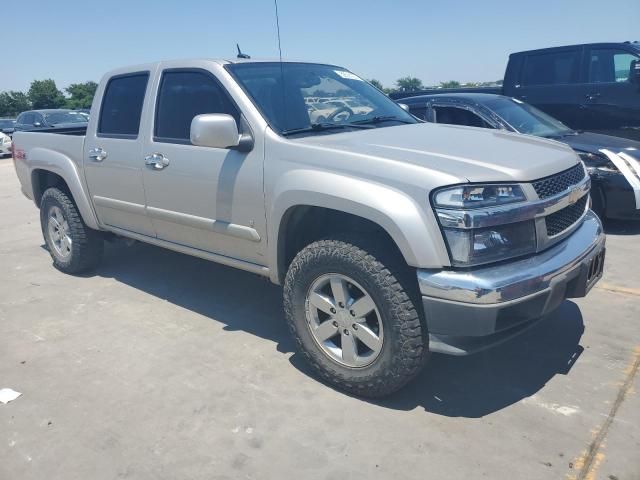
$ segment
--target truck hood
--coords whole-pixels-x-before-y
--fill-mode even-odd
[[[548,176],[569,168],[579,162],[578,156],[567,146],[555,141],[501,131],[470,127],[425,123],[376,128],[324,135],[320,134],[296,139],[294,141],[328,149],[335,150],[413,164],[457,177],[460,181],[479,182],[514,181],[529,181]]]

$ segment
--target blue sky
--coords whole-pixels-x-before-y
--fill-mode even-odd
[[[509,52],[556,45],[602,41],[640,40],[640,0],[538,0],[534,2],[487,0],[470,2],[329,0],[312,2],[300,0],[279,0],[283,57],[339,64],[366,78],[376,78],[390,87],[399,76],[418,76],[428,85],[452,79],[460,81],[486,81],[502,78]],[[184,0],[180,2],[165,0],[111,0],[103,1],[55,0],[23,0],[9,9],[1,30],[4,58],[0,72],[0,91],[9,89],[26,90],[33,79],[53,78],[60,87],[86,80],[98,80],[105,71],[119,66],[169,58],[234,57],[236,41],[251,56],[278,56],[273,0]]]

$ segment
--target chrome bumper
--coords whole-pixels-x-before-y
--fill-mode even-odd
[[[432,351],[461,355],[469,354],[507,339],[529,326],[532,322],[553,310],[565,299],[584,296],[599,279],[602,272],[600,263],[605,246],[605,237],[600,220],[589,210],[580,226],[567,238],[545,251],[528,258],[494,266],[482,267],[471,270],[418,270],[418,280],[430,335],[430,347]]]

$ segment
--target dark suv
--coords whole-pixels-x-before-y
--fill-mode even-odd
[[[640,140],[640,44],[636,42],[591,44],[561,47],[514,53],[510,57],[504,81],[504,95],[515,97],[539,108],[575,129],[615,135]]]
[[[22,112],[17,118],[15,128],[17,130],[34,130],[61,127],[86,127],[87,123],[87,118],[79,113],[75,111],[67,109],[44,109],[40,110],[34,110]]]

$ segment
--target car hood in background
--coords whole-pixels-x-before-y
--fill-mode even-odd
[[[314,135],[291,140],[322,148],[331,149],[388,160],[410,163],[457,177],[462,181],[481,182],[514,181],[520,182],[533,180],[548,176],[569,168],[579,161],[578,156],[567,146],[555,141],[496,130],[438,124],[420,123],[411,125],[405,125],[324,135]]]
[[[568,135],[558,140],[567,144],[575,150],[591,153],[598,153],[601,149],[606,149],[616,153],[620,152],[624,152],[637,159],[640,159],[640,142],[629,139],[613,136],[587,132],[583,132],[576,135]]]

